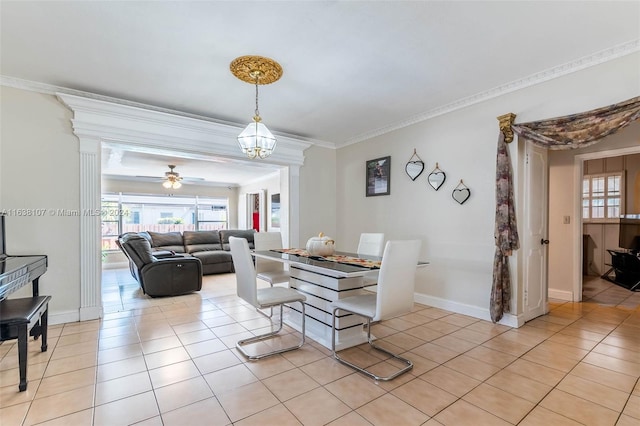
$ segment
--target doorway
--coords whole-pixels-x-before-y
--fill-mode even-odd
[[[246,194],[246,217],[247,229],[253,229],[257,232],[263,231],[263,232],[267,230],[266,217],[266,207],[265,190],[259,190],[259,191]]]
[[[605,220],[599,221],[583,221],[583,180],[585,175],[601,175],[606,177],[619,172],[622,176],[624,188],[621,203],[620,214],[640,214],[640,146],[626,148],[605,150],[586,154],[576,155],[574,168],[578,171],[580,179],[577,185],[575,207],[579,225],[577,237],[575,243],[580,247],[575,251],[578,255],[574,262],[574,278],[576,284],[574,288],[574,301],[593,300],[596,296],[600,302],[613,303],[624,301],[631,293],[610,283],[599,276],[606,271],[607,267],[611,262],[606,248],[618,248],[618,223]],[[580,267],[575,267],[578,262]]]
[[[150,145],[159,150],[173,150],[178,145],[188,152],[240,160],[238,149],[227,142],[235,138],[242,129],[227,125],[137,107],[59,93],[57,97],[73,112],[73,132],[79,139],[80,165],[80,211],[101,211],[101,144],[108,141],[119,140],[143,148]],[[80,298],[78,318],[82,321],[102,318],[102,306],[100,298],[102,262],[101,263],[100,219],[98,215],[80,216]],[[299,169],[304,163],[304,150],[311,146],[312,142],[290,137],[280,143],[280,149],[272,155],[266,163],[288,167],[281,193],[288,193],[286,211],[289,215],[289,238],[296,242],[299,237]],[[93,129],[93,133],[80,132],[79,129]]]
[[[602,142],[577,150],[549,150],[549,168],[548,215],[549,219],[548,272],[547,276],[548,284],[546,291],[549,299],[577,302],[582,301],[583,283],[583,240],[582,201],[582,182],[584,164],[587,160],[640,153],[640,121],[608,137]]]

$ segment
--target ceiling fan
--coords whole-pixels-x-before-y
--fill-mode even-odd
[[[174,171],[176,165],[168,165],[170,170],[167,172],[165,172],[165,180],[162,184],[164,188],[169,189],[178,189],[183,185],[179,182],[184,179],[179,175],[179,173]]]
[[[205,181],[205,179],[200,177],[182,177],[179,173],[175,171],[176,165],[171,164],[167,166],[169,167],[169,171],[165,172],[163,177],[157,176],[142,176],[138,175],[134,177],[137,180],[151,182],[161,182],[164,187],[168,189],[177,189],[181,187],[183,182],[201,183]]]

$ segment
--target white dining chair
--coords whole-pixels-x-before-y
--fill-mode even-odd
[[[357,250],[357,254],[362,255],[374,256],[378,257],[382,256],[384,247],[384,241],[385,233],[362,233],[360,236],[359,242]]]
[[[385,233],[361,233],[357,251],[358,255],[372,256],[379,257],[383,255]],[[378,277],[378,271],[372,271],[367,273],[363,277],[363,284],[365,287],[377,285]]]
[[[256,258],[255,262],[257,278],[262,279],[272,285],[279,283],[288,283],[290,278],[289,272],[284,269],[284,263],[276,261],[260,258]],[[254,247],[256,251],[264,251],[283,248],[281,232],[258,232],[254,234]]]
[[[272,286],[275,284],[288,284],[290,277],[289,273],[285,268],[284,263],[276,261],[255,257],[255,265],[257,274],[257,278],[266,281]],[[257,251],[263,251],[282,248],[282,237],[280,232],[258,232],[254,234],[254,249]],[[257,311],[271,319],[273,313],[273,308],[270,308],[269,315],[258,308]]]
[[[386,244],[382,259],[377,292],[349,297],[331,302],[332,316],[332,350],[334,358],[340,362],[379,381],[385,381],[390,380],[412,369],[414,364],[408,359],[373,344],[371,333],[371,322],[385,320],[411,311],[414,302],[415,278],[421,244],[421,240],[408,240],[404,241],[390,241]],[[404,367],[385,377],[381,377],[370,371],[340,357],[336,351],[336,314],[338,310],[358,315],[367,318],[367,337],[369,345],[374,349],[382,352],[401,362]]]
[[[298,349],[305,344],[305,305],[306,297],[295,290],[287,287],[274,287],[258,288],[256,272],[248,244],[245,238],[228,237],[236,276],[237,290],[237,295],[248,303],[256,308],[262,309],[276,306],[280,306],[280,321],[277,330],[238,341],[236,347],[248,360],[256,360],[276,354]],[[294,346],[290,346],[263,353],[251,355],[245,350],[244,346],[276,337],[283,328],[283,307],[285,303],[294,303],[299,302],[302,310],[301,335],[300,342]]]

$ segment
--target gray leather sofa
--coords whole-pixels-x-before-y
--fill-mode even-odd
[[[232,236],[247,239],[250,248],[254,249],[254,229],[248,230],[185,231],[181,232],[159,233],[150,231],[138,233],[150,242],[152,251],[161,255],[168,253],[174,253],[180,255],[187,255],[197,258],[201,261],[204,275],[235,272],[229,246],[229,237]]]
[[[170,252],[156,252],[157,256],[153,254],[150,242],[142,236],[136,233],[125,233],[118,238],[117,243],[129,260],[131,274],[136,278],[145,294],[154,297],[179,295],[201,290],[202,284],[202,265],[199,259],[189,256],[174,255]]]

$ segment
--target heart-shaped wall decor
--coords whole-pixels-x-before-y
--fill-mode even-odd
[[[466,188],[461,188],[463,189],[454,189],[452,193],[452,196],[454,200],[460,204],[462,204],[467,201],[470,196],[470,189]]]
[[[437,172],[433,171],[435,172],[430,173],[428,177],[428,181],[431,186],[437,191],[443,184],[446,178],[446,176],[444,172],[440,171]]]
[[[407,174],[411,179],[415,181],[416,178],[423,172],[424,168],[424,162],[420,160],[416,161],[410,161],[406,164],[405,169],[405,170]]]

